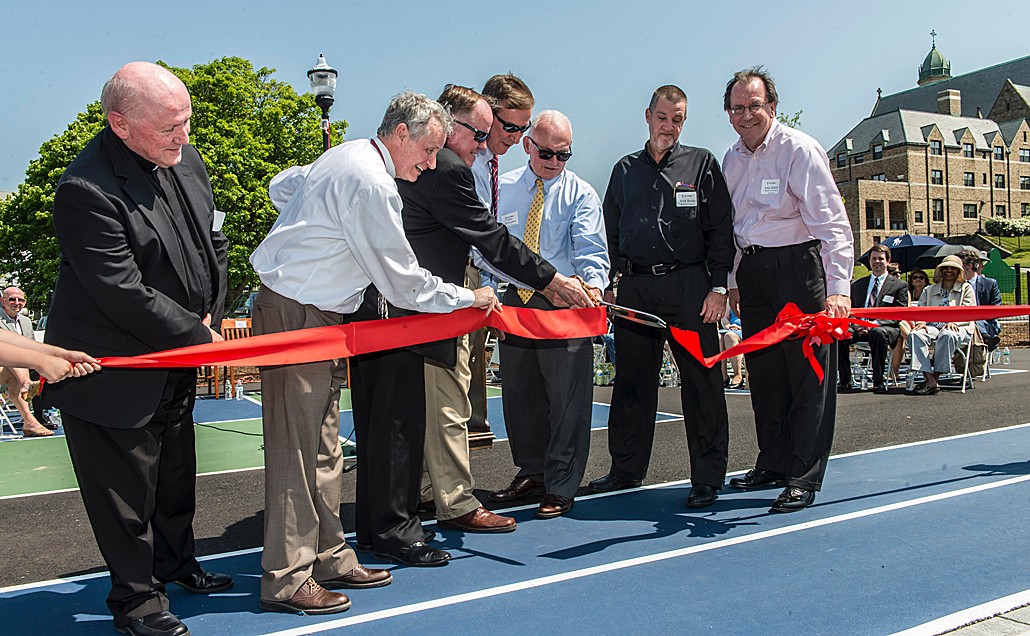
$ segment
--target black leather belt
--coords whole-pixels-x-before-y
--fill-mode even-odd
[[[745,247],[741,249],[741,252],[746,255],[752,255],[757,253],[765,249],[765,247],[758,245],[751,245]]]
[[[627,261],[626,266],[626,273],[630,275],[655,276],[661,276],[683,268],[689,267],[691,265],[680,263],[658,264],[647,266],[634,265],[633,263]]]

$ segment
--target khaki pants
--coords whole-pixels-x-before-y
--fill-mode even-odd
[[[264,546],[262,556],[261,598],[267,600],[289,600],[309,576],[321,581],[343,575],[358,565],[356,555],[346,543],[340,518],[342,459],[339,437],[339,395],[346,371],[343,359],[261,368],[265,472]],[[254,304],[254,334],[274,333],[303,328],[342,324],[344,316],[298,303],[263,286]]]
[[[453,519],[473,511],[481,505],[473,494],[474,484],[470,469],[467,423],[472,413],[468,392],[471,379],[469,337],[464,335],[459,342],[456,368],[452,370],[437,365],[427,360],[425,364],[426,428],[421,496],[422,501],[434,500],[437,510],[436,515],[439,520]]]

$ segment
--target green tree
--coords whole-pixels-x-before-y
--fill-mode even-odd
[[[249,61],[236,57],[228,57],[188,69],[167,67],[185,83],[192,96],[191,140],[207,163],[217,208],[227,214],[223,229],[230,242],[227,304],[247,287],[258,282],[247,258],[267,234],[277,215],[266,192],[270,178],[286,167],[310,163],[321,153],[320,113],[310,92],[299,96],[289,84],[270,78],[275,69],[255,69]],[[21,286],[29,297],[31,310],[45,310],[56,281],[59,252],[51,221],[55,186],[69,163],[106,124],[98,101],[88,105],[63,132],[42,144],[39,158],[30,163],[25,178],[12,198],[0,203],[0,273]],[[332,128],[333,145],[341,143],[347,122],[335,121]]]
[[[788,115],[785,113],[779,113],[777,116],[777,120],[783,124],[793,128],[801,128],[801,115],[803,114],[803,110],[799,110],[792,115]]]

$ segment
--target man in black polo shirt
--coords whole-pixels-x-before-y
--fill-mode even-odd
[[[687,97],[679,87],[668,85],[657,88],[645,113],[650,138],[644,149],[621,159],[614,167],[603,204],[613,274],[619,272],[618,304],[658,315],[671,325],[698,332],[704,355],[716,355],[719,350],[717,324],[726,309],[726,280],[734,258],[731,200],[717,160],[706,150],[678,144],[686,114]],[[609,450],[613,460],[608,474],[589,485],[595,493],[639,486],[646,475],[653,443],[659,374],[665,341],[669,341],[682,378],[681,396],[689,451],[692,487],[686,505],[701,508],[714,502],[725,478],[728,446],[728,419],[720,369],[704,367],[662,330],[617,319],[615,323],[616,377],[609,419]],[[606,300],[615,301],[612,290],[606,291]]]

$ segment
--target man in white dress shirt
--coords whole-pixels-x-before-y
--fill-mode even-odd
[[[505,421],[514,462],[519,470],[509,487],[490,494],[491,501],[511,502],[541,490],[545,495],[536,512],[539,518],[554,518],[569,511],[584,473],[588,456],[592,399],[592,343],[590,338],[559,340],[530,340],[509,336],[500,341],[505,388],[502,397]],[[500,177],[499,220],[509,228],[510,233],[550,262],[562,275],[579,276],[597,301],[607,284],[610,265],[600,200],[592,186],[564,167],[572,155],[572,126],[564,114],[551,110],[540,113],[523,139],[523,148],[529,156],[528,165]],[[556,306],[527,286],[492,272],[511,283],[504,295],[505,304],[552,310]]]
[[[489,288],[472,291],[444,282],[419,266],[404,235],[401,219],[402,204],[394,179],[416,180],[420,173],[435,166],[435,157],[450,130],[452,119],[437,102],[409,91],[392,99],[375,139],[350,141],[326,152],[311,166],[291,169],[273,179],[269,194],[282,211],[271,231],[250,259],[263,284],[255,303],[255,334],[340,324],[353,319],[376,318],[385,301],[419,312],[444,313],[471,306],[492,310],[498,302]],[[342,460],[338,437],[340,387],[345,376],[344,359],[262,368],[266,496],[261,606],[267,610],[324,614],[347,610],[349,598],[324,587],[362,588],[386,585],[392,580],[388,571],[362,568],[346,542],[339,515]],[[389,488],[418,488],[425,414],[422,357],[405,350],[391,350],[352,359],[352,389],[359,455],[357,511],[359,541],[381,531],[380,525],[393,523],[390,543],[375,540],[374,547],[381,556],[413,565],[443,565],[450,555],[427,546],[415,512],[392,509]],[[376,376],[392,373],[391,382],[376,383]],[[410,455],[411,462],[394,462],[396,454]],[[388,392],[405,390],[404,400]],[[376,427],[367,425],[376,416]]]

